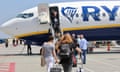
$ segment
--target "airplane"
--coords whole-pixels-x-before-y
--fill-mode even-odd
[[[52,34],[54,37],[54,31],[52,25],[51,27],[52,21],[52,13],[55,9],[58,13],[57,16],[60,26],[60,28],[63,34],[69,32],[70,34],[75,33],[76,35],[80,34],[84,34],[86,39],[89,41],[100,40],[120,40],[120,1],[77,1],[75,2],[66,2],[47,4],[40,4],[37,6],[26,10],[17,15],[16,17],[6,22],[0,26],[1,31],[5,32],[7,34],[16,38],[27,40],[29,40],[33,42],[37,45],[40,45],[48,39],[48,36]]]

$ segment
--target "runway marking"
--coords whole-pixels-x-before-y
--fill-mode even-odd
[[[15,72],[15,63],[10,63],[9,68],[9,72]]]
[[[0,72],[15,72],[15,63],[13,62],[9,63],[0,63]]]

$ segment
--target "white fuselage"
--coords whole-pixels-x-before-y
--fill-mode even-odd
[[[88,30],[99,29],[115,28],[119,28],[120,26],[120,1],[80,1],[78,2],[71,2],[61,3],[49,4],[49,7],[52,7],[57,6],[58,8],[59,14],[60,26],[63,31],[75,31],[73,32],[82,33],[77,31],[79,31],[85,30],[90,31]],[[48,33],[48,28],[49,30],[50,26],[49,24],[40,24],[38,17],[38,9],[38,8],[36,7],[26,10],[20,14],[29,13],[33,13],[33,16],[24,18],[20,17],[19,16],[5,23],[1,26],[1,29],[6,33],[12,36],[14,36],[20,38],[27,37],[35,35],[39,35]],[[90,34],[87,35],[92,37],[92,35],[88,35]],[[97,35],[98,37],[100,33]],[[97,30],[96,33],[98,33]],[[81,32],[83,33],[85,33],[85,32]],[[106,37],[106,32],[105,35]],[[101,32],[103,31],[99,31]]]

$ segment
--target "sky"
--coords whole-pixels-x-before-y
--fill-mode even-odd
[[[53,3],[62,2],[77,1],[81,1],[79,0],[0,0],[0,25],[14,17],[21,12],[25,10],[33,7],[38,5],[40,3]],[[0,30],[0,38],[7,38],[11,36],[7,36],[9,35],[2,33]]]

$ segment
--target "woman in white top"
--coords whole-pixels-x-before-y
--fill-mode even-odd
[[[42,54],[45,58],[45,59],[47,66],[47,72],[50,72],[50,68],[54,66],[52,65],[56,62],[58,62],[57,57],[55,51],[55,47],[53,41],[53,37],[51,35],[48,40],[48,42],[45,42],[42,47],[43,49],[42,50]]]

